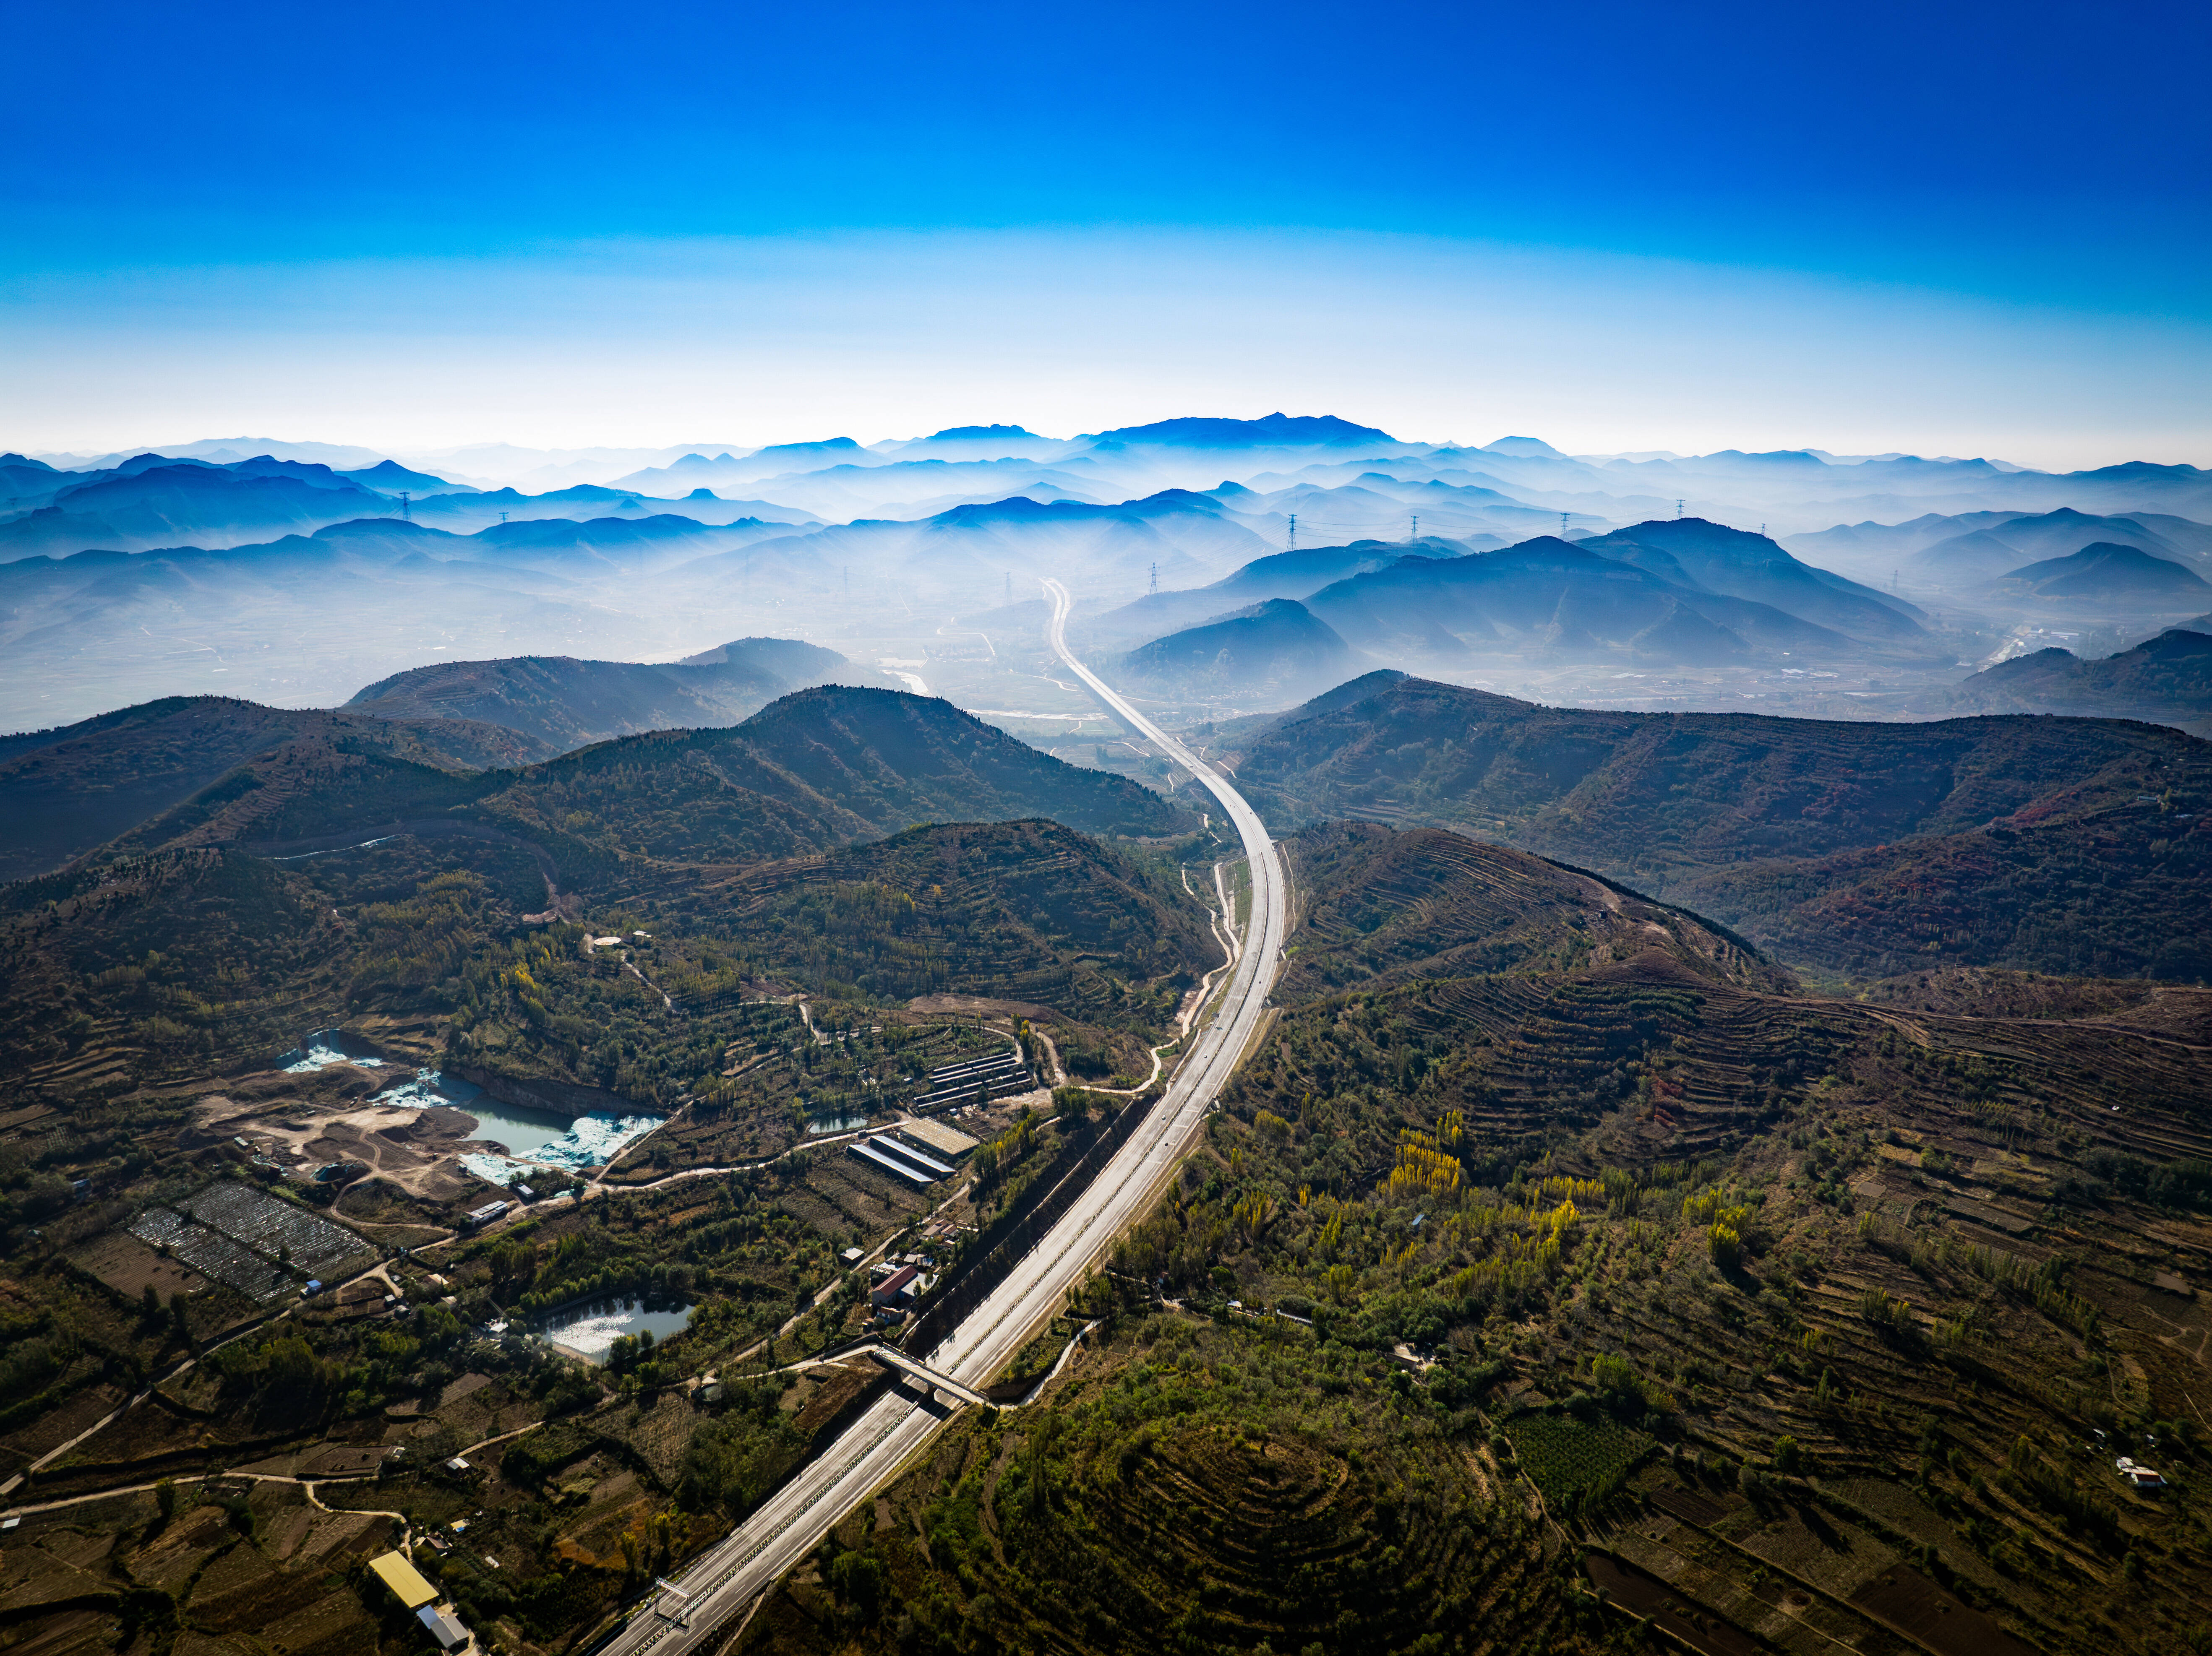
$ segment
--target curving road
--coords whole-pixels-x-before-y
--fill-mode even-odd
[[[1152,724],[1078,660],[1066,646],[1064,628],[1073,600],[1060,583],[1048,580],[1049,642],[1065,663],[1110,710],[1186,768],[1212,792],[1238,831],[1251,866],[1254,908],[1243,945],[1225,991],[1152,1115],[1042,1241],[938,1348],[921,1356],[928,1366],[973,1388],[987,1384],[1040,1324],[1063,1308],[1068,1291],[1090,1271],[1123,1228],[1146,1211],[1175,1168],[1258,1028],[1285,940],[1288,908],[1278,853],[1255,813],[1227,780]],[[832,1445],[677,1580],[682,1594],[659,1593],[599,1647],[602,1656],[681,1656],[702,1644],[809,1552],[829,1528],[887,1481],[940,1426],[951,1408],[902,1386],[881,1398]]]

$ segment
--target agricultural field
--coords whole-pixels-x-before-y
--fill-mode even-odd
[[[1601,1500],[1619,1487],[1633,1467],[1654,1445],[1651,1437],[1602,1417],[1583,1419],[1570,1414],[1528,1413],[1507,1418],[1499,1429],[1511,1447],[1511,1456],[1551,1504],[1570,1513],[1593,1498]]]

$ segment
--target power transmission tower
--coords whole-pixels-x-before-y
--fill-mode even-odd
[[[1150,567],[1150,584],[1149,590],[1151,594],[1157,595],[1158,591],[1158,574],[1157,563],[1153,562]]]
[[[1288,539],[1286,549],[1295,551],[1297,545],[1297,514],[1291,513],[1289,517]]]
[[[1678,499],[1676,503],[1677,508],[1676,515],[1678,519],[1683,515],[1683,507],[1684,503],[1682,500]]]
[[[1563,540],[1566,537],[1569,522],[1569,513],[1563,511],[1560,514],[1560,525],[1559,536]]]
[[[1011,606],[1012,602],[1011,591],[1011,572],[1007,571],[1005,575],[1005,602],[1007,606]]]
[[[404,520],[411,522],[411,498],[408,492],[403,491],[401,497]]]
[[[508,513],[502,511],[499,513],[500,522],[503,525],[508,521]]]
[[[1409,540],[1416,542],[1419,540],[1419,515],[1411,513],[1411,531]]]

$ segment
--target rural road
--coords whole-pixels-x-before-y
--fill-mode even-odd
[[[1046,1237],[924,1362],[969,1387],[985,1386],[1041,1323],[1063,1308],[1068,1289],[1082,1280],[1125,1227],[1142,1214],[1170,1177],[1260,1025],[1287,929],[1287,901],[1279,856],[1258,816],[1230,783],[1140,714],[1073,655],[1064,638],[1071,597],[1057,581],[1048,581],[1049,643],[1064,662],[1111,711],[1186,768],[1216,796],[1239,833],[1252,870],[1253,916],[1225,992],[1150,1117]],[[702,1645],[810,1551],[829,1529],[896,1472],[952,1413],[951,1406],[917,1396],[921,1381],[908,1381],[878,1398],[839,1439],[677,1580],[678,1592],[659,1592],[598,1647],[599,1656],[683,1656]]]

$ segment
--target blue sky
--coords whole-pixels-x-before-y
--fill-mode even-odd
[[[2212,367],[2206,7],[1533,7],[983,6],[80,7],[38,2],[8,9],[17,76],[0,114],[0,444],[46,448],[249,432],[401,447],[491,438],[535,443],[757,441],[843,431],[866,439],[994,417],[1063,431],[1182,412],[1335,411],[1420,435],[1477,440],[1528,428],[1574,448],[1801,445],[2001,453],[2045,463],[2210,458],[2202,391]]]

